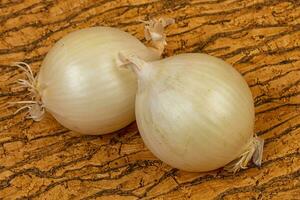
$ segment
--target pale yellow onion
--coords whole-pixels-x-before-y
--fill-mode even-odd
[[[136,98],[136,119],[139,130],[146,145],[159,159],[176,168],[188,171],[197,172],[213,170],[221,167],[236,159],[229,167],[233,172],[245,167],[253,155],[255,164],[260,165],[263,141],[253,136],[254,120],[254,106],[250,89],[241,75],[230,65],[220,59],[204,54],[183,54],[152,62],[146,62],[134,55],[122,55],[135,64],[134,69],[138,75],[138,92]]]
[[[54,47],[50,50],[43,62],[36,80],[34,79],[29,66],[24,63],[16,63],[17,66],[25,70],[27,75],[28,80],[20,80],[21,84],[29,89],[34,95],[34,99],[30,101],[16,102],[27,104],[20,109],[29,108],[29,117],[37,121],[41,120],[44,113],[44,109],[53,115],[56,120],[64,126],[74,131],[85,134],[103,134],[112,132],[124,127],[135,120],[134,111],[134,102],[137,85],[136,80],[136,75],[131,71],[118,67],[122,63],[119,59],[118,55],[120,51],[136,54],[146,60],[154,60],[160,58],[159,52],[147,47],[130,34],[115,28],[103,27],[94,27],[72,32],[57,42]]]

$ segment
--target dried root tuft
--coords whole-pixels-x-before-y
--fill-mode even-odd
[[[12,64],[12,66],[17,67],[20,69],[25,72],[26,78],[27,79],[18,79],[17,82],[20,86],[16,88],[25,88],[30,92],[32,97],[31,100],[25,101],[9,102],[10,105],[17,105],[21,104],[25,105],[21,107],[14,112],[14,114],[16,114],[25,109],[29,110],[26,112],[27,118],[31,118],[35,121],[39,121],[43,118],[45,111],[45,109],[40,97],[39,93],[37,89],[37,82],[35,77],[34,76],[30,66],[26,63],[22,62],[17,62]]]
[[[264,140],[259,138],[256,136],[253,137],[253,138],[246,149],[241,155],[239,158],[233,161],[223,168],[227,171],[235,173],[242,169],[246,169],[248,164],[252,158],[253,163],[257,166],[261,166],[262,155],[263,151]]]
[[[145,25],[145,31],[144,29],[146,41],[150,41],[151,40],[155,48],[159,51],[160,55],[161,55],[164,50],[166,44],[167,44],[166,40],[165,27],[167,27],[167,26],[175,23],[175,20],[171,18],[167,18],[161,17],[163,18],[148,20],[150,21],[142,21]]]

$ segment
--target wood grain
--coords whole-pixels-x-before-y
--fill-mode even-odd
[[[186,52],[204,52],[224,59],[242,73],[251,88],[255,100],[256,116],[255,132],[266,141],[262,167],[258,169],[252,165],[235,175],[228,174],[221,170],[204,173],[189,173],[173,169],[157,160],[145,147],[134,124],[115,133],[103,136],[81,136],[62,127],[48,114],[45,119],[38,123],[25,119],[24,112],[14,115],[15,108],[1,110],[0,119],[0,199],[223,199],[300,199],[300,0],[169,0],[161,1],[139,0],[83,0],[79,1],[67,0],[0,0],[0,107],[4,106],[6,102],[19,100],[28,98],[28,92],[16,88],[15,80],[25,76],[20,71],[8,65],[15,61],[24,61],[31,65],[34,72],[38,72],[41,62],[54,43],[68,33],[82,28],[101,25],[118,27],[133,34],[144,42],[143,33],[143,25],[137,20],[163,16],[175,18],[177,23],[167,28],[168,42],[165,56]]]

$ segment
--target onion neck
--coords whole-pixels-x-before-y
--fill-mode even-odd
[[[124,61],[129,64],[130,64],[129,66],[131,67],[138,77],[139,82],[144,82],[142,83],[148,82],[151,80],[155,72],[154,67],[151,63],[147,62],[135,55],[131,54],[120,53],[120,59]]]

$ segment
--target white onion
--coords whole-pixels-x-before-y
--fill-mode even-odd
[[[136,98],[136,117],[138,128],[147,147],[160,159],[173,167],[188,171],[197,172],[213,170],[221,167],[235,160],[228,168],[233,171],[245,168],[252,156],[255,163],[260,166],[263,141],[253,135],[254,121],[254,106],[250,89],[241,75],[230,65],[220,59],[204,54],[181,54],[157,61],[151,62],[146,62],[134,55],[122,55],[135,64],[134,69],[138,76],[138,92]]]
[[[66,127],[74,131],[85,134],[103,134],[112,132],[122,128],[134,121],[134,103],[137,85],[136,80],[136,75],[131,71],[125,69],[121,69],[119,65],[125,65],[119,57],[119,52],[133,53],[146,60],[155,60],[160,58],[161,47],[158,49],[148,48],[137,39],[131,35],[115,28],[103,27],[94,27],[76,31],[67,35],[56,43],[54,47],[50,50],[43,62],[37,78],[34,78],[30,68],[26,63],[19,62],[14,65],[23,69],[26,73],[28,80],[19,80],[19,83],[24,87],[28,88],[33,94],[33,99],[29,101],[14,102],[24,105],[17,112],[25,108],[29,109],[28,113],[30,118],[38,121],[41,120],[45,110],[52,114],[56,120]],[[148,24],[146,28],[148,34],[156,32],[157,23],[161,33],[163,27],[171,23],[160,23],[165,20],[159,20]]]

